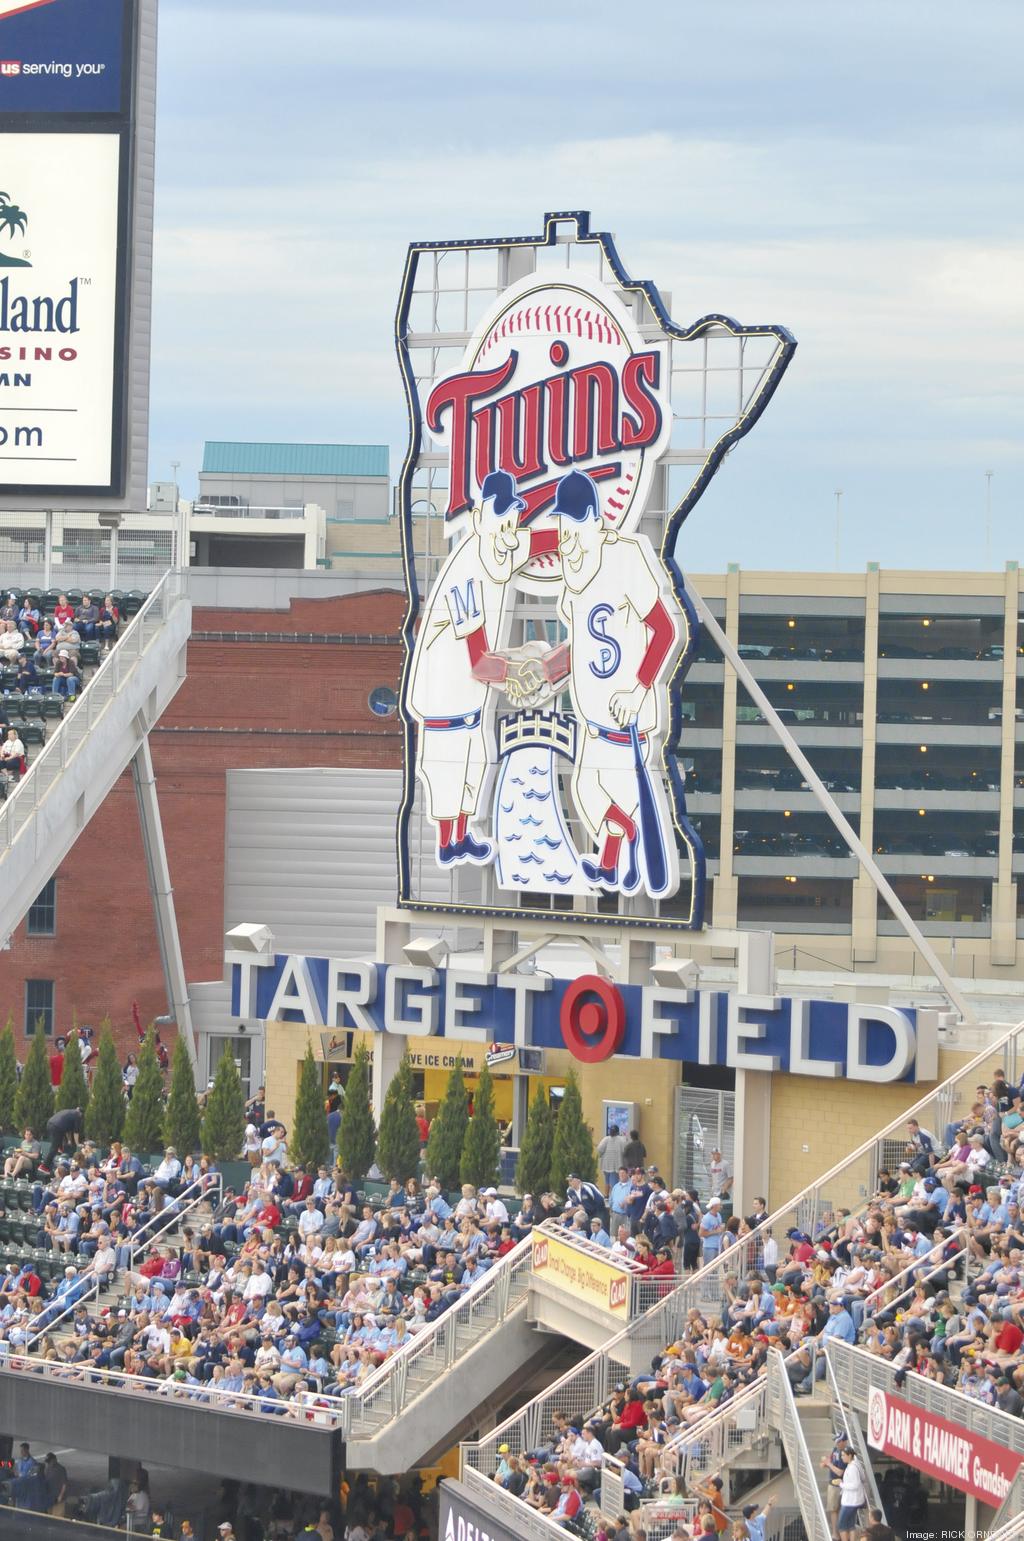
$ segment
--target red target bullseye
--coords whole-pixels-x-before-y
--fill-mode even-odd
[[[600,976],[584,975],[573,981],[565,991],[560,1010],[560,1028],[565,1045],[578,1060],[585,1063],[597,1063],[609,1058],[620,1049],[625,1030],[626,1015],[623,997],[615,985]]]

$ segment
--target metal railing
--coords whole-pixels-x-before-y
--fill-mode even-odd
[[[319,1406],[323,1400],[318,1394],[308,1391],[290,1399],[269,1396],[265,1391],[254,1393],[222,1389],[214,1382],[191,1385],[174,1380],[135,1375],[122,1370],[102,1369],[90,1364],[44,1360],[17,1353],[0,1361],[0,1372],[26,1373],[59,1382],[63,1385],[81,1385],[96,1393],[152,1397],[188,1403],[211,1410],[260,1417],[287,1417],[336,1429],[340,1429],[340,1411]]]
[[[967,1246],[968,1226],[958,1227],[952,1236],[945,1237],[922,1256],[914,1259],[863,1298],[865,1322],[883,1309],[888,1310],[898,1306],[918,1285],[955,1266],[963,1259],[966,1270],[970,1257]],[[957,1249],[949,1258],[943,1255],[951,1242],[957,1242]],[[889,1295],[905,1278],[910,1282],[894,1295]],[[930,1265],[929,1260],[935,1258],[935,1263]]]
[[[565,1541],[566,1529],[472,1468],[463,1469],[461,1479],[483,1509],[504,1520],[515,1535],[523,1541],[551,1541],[555,1538]]]
[[[626,1303],[626,1319],[632,1321],[646,1314],[651,1308],[671,1295],[686,1278],[683,1274],[652,1276],[649,1270],[631,1258],[618,1255],[609,1248],[593,1241],[585,1234],[568,1229],[555,1219],[549,1219],[533,1229],[533,1236],[549,1235],[563,1244],[601,1264],[621,1270],[628,1278],[628,1293]],[[566,1284],[566,1294],[574,1294]],[[557,1286],[557,1278],[553,1282]]]
[[[531,1239],[527,1237],[495,1264],[453,1306],[410,1338],[409,1342],[384,1361],[366,1381],[343,1396],[339,1403],[345,1438],[368,1437],[398,1415],[460,1357],[506,1319],[509,1312],[525,1302],[530,1279]]]
[[[148,1396],[156,1394],[222,1411],[245,1412],[252,1416],[298,1418],[313,1425],[343,1432],[347,1438],[368,1437],[399,1415],[467,1351],[507,1318],[508,1312],[524,1302],[529,1284],[529,1237],[508,1254],[453,1307],[386,1360],[362,1385],[339,1395],[323,1391],[300,1391],[288,1399],[221,1389],[213,1381],[192,1386],[118,1370],[103,1370],[84,1363],[41,1360],[26,1353],[0,1360],[0,1368],[27,1370],[66,1382],[84,1383],[93,1389]],[[210,1174],[206,1174],[191,1186],[203,1189],[183,1210],[163,1211],[152,1219],[166,1218],[165,1231],[173,1228],[192,1209],[208,1199]],[[90,1296],[88,1291],[41,1331],[28,1347],[51,1332],[54,1326]]]
[[[9,794],[0,813],[0,853],[10,848],[110,702],[119,694],[131,670],[177,605],[187,598],[186,573],[173,569],[166,572],[135,616],[131,619],[86,686],[28,766],[27,772]]]
[[[832,1541],[832,1528],[825,1511],[816,1476],[783,1357],[778,1349],[770,1351],[766,1380],[769,1416],[772,1424],[780,1433],[808,1541]]]
[[[916,1406],[960,1425],[973,1432],[1024,1456],[1024,1423],[1019,1418],[989,1406],[961,1392],[913,1372],[907,1372],[898,1387],[896,1383],[897,1371],[888,1362],[862,1348],[832,1339],[825,1349],[842,1403],[866,1410],[870,1391],[876,1389],[897,1395]]]
[[[723,1295],[726,1275],[753,1267],[759,1249],[769,1236],[784,1236],[787,1229],[795,1228],[815,1238],[836,1222],[836,1202],[854,1206],[875,1193],[882,1144],[902,1130],[906,1142],[906,1124],[911,1117],[936,1130],[940,1138],[952,1118],[958,1089],[968,1086],[972,1095],[980,1072],[997,1063],[1003,1065],[1012,1084],[1024,1065],[1024,1021],[997,1038],[956,1072],[775,1211],[760,1226],[686,1280],[678,1290],[680,1315],[690,1308],[706,1309],[718,1305]]]
[[[147,1246],[152,1244],[154,1238],[176,1228],[184,1216],[205,1202],[219,1203],[223,1188],[222,1176],[218,1171],[204,1174],[173,1200],[172,1206],[155,1213],[132,1236],[128,1263],[123,1272],[130,1275],[134,1270],[135,1257],[141,1241],[145,1236]],[[101,1285],[97,1275],[89,1287],[75,1298],[62,1312],[26,1341],[25,1348],[29,1354],[41,1339],[52,1335],[54,1329],[88,1300],[98,1295]],[[199,1191],[182,1209],[178,1207],[182,1201],[194,1189]],[[213,1188],[217,1192],[218,1198],[206,1198]]]
[[[197,502],[192,505],[192,516],[232,519],[264,519],[278,521],[303,520],[306,516],[306,507],[218,505],[207,502]]]

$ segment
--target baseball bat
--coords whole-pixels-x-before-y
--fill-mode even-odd
[[[653,897],[664,891],[668,883],[667,859],[660,817],[648,769],[646,765],[637,727],[634,721],[629,730],[633,749],[635,773],[637,778],[638,806],[637,816],[642,854],[647,875],[649,891]]]

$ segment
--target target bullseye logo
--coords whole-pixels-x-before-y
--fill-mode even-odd
[[[566,1046],[577,1059],[584,1063],[596,1063],[606,1060],[619,1050],[624,1036],[626,1020],[625,1002],[618,988],[608,980],[595,975],[582,975],[570,984],[563,997],[560,1013],[560,1030]]]

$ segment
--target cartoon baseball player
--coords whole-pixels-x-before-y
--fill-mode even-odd
[[[428,816],[437,829],[437,859],[441,865],[487,864],[493,857],[492,842],[475,837],[471,825],[490,811],[482,791],[496,760],[490,744],[496,687],[501,685],[513,703],[519,698],[518,666],[501,654],[510,623],[511,579],[542,549],[554,550],[557,531],[530,532],[518,523],[525,505],[510,474],[498,469],[484,477],[480,505],[471,511],[469,531],[444,562],[426,603],[412,659],[408,693],[408,707],[419,723],[417,771],[426,795]]]
[[[597,887],[631,894],[643,880],[653,898],[678,886],[677,854],[663,778],[651,755],[667,727],[666,685],[686,636],[686,621],[666,583],[646,536],[622,536],[604,525],[597,486],[588,475],[575,470],[560,480],[553,511],[559,516],[559,546],[563,585],[558,610],[570,637],[535,666],[549,684],[568,676],[571,699],[580,729],[571,789],[576,810],[596,842],[595,855],[580,862],[586,878]],[[619,876],[625,842],[625,871]]]

